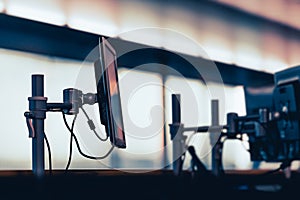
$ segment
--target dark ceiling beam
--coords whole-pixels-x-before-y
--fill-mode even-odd
[[[0,47],[10,49],[23,51],[57,57],[71,58],[72,59],[83,60],[94,47],[97,46],[99,36],[81,31],[73,30],[67,27],[62,27],[39,22],[29,20],[11,16],[3,14],[0,14]]]
[[[24,19],[3,14],[0,14],[0,47],[10,49],[40,54],[49,56],[75,59],[81,61],[85,60],[86,56],[96,47],[98,43],[99,35],[93,34],[71,29],[67,27],[62,27]],[[127,51],[131,49],[150,49],[146,52],[142,51],[135,52],[135,54],[129,53],[117,59],[120,67],[134,68],[139,65],[147,63],[159,63],[167,65],[171,67],[187,77],[201,79],[201,77],[196,73],[192,66],[183,61],[190,60],[195,64],[204,68],[209,66],[206,63],[211,62],[204,59],[157,49],[151,48],[148,46],[112,38],[111,42],[116,48],[117,52],[121,55],[123,51]],[[223,80],[225,84],[239,85],[258,86],[273,83],[273,75],[271,74],[243,68],[218,62],[214,62],[221,74]],[[151,68],[145,70],[158,72],[166,75],[167,72],[156,68]],[[205,78],[214,81],[213,76]],[[180,56],[184,59],[179,59]],[[179,57],[175,55],[180,55]]]

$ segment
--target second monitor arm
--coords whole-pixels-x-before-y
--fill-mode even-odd
[[[224,127],[219,125],[219,116],[218,100],[212,100],[211,108],[212,114],[212,126],[190,127],[185,127],[181,122],[181,116],[180,95],[178,94],[172,94],[172,124],[170,124],[170,131],[173,147],[173,170],[175,175],[180,175],[184,159],[184,154],[187,149],[186,145],[186,141],[187,137],[182,133],[191,131],[199,133],[200,132],[207,133],[205,132],[210,132],[210,138],[212,147],[213,145],[212,154],[212,171],[214,175],[219,176],[222,172],[222,164],[221,159],[222,161],[222,143],[220,143],[220,134]]]

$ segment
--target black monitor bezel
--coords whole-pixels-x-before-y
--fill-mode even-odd
[[[96,80],[97,92],[97,96],[101,122],[105,127],[107,137],[110,137],[110,140],[113,145],[119,148],[126,148],[126,143],[124,130],[124,126],[120,94],[119,82],[117,68],[117,61],[116,52],[112,45],[103,37],[99,37],[99,58],[94,64]],[[110,63],[107,63],[105,58],[107,57],[105,49],[109,50],[113,54],[114,58],[114,68],[116,76],[118,95],[119,100],[120,104],[120,109],[119,107],[120,115],[121,126],[123,138],[118,137],[116,131],[116,127],[115,129],[116,124],[113,115],[112,106],[110,98],[109,81],[109,77],[107,69]]]

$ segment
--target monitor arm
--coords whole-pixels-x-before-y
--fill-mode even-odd
[[[184,127],[184,124],[181,123],[180,104],[180,94],[172,94],[172,124],[170,124],[170,133],[173,146],[173,170],[175,175],[179,175],[182,170],[183,161],[185,152],[187,150],[186,141],[187,137],[183,132],[205,133],[210,132],[211,144],[213,146],[212,153],[212,171],[214,175],[218,176],[223,173],[222,162],[222,151],[223,143],[220,139],[224,136],[229,139],[238,139],[238,134],[245,133],[254,137],[254,140],[258,140],[261,138],[266,136],[266,131],[263,127],[282,121],[289,124],[289,120],[299,120],[298,113],[291,111],[287,108],[283,106],[279,111],[270,111],[264,108],[259,109],[259,114],[256,115],[240,116],[236,113],[227,113],[227,124],[222,126],[219,123],[217,119],[218,115],[218,107],[216,99],[212,101],[212,126],[188,127]],[[256,122],[263,126],[259,128],[255,126],[254,130],[253,127],[247,129],[247,127],[240,124],[245,124],[248,122]],[[285,160],[289,162],[290,164],[290,160]]]
[[[222,143],[220,139],[222,136],[222,132],[225,126],[219,125],[219,109],[218,100],[211,100],[211,122],[212,120],[211,126],[188,127],[184,127],[184,124],[181,123],[181,115],[180,94],[172,94],[172,124],[170,124],[170,132],[173,148],[173,170],[174,174],[178,176],[181,173],[184,160],[184,156],[185,152],[188,148],[186,145],[186,141],[187,137],[183,132],[205,133],[209,132],[210,136],[210,142],[213,147],[212,150],[212,172],[215,176],[219,176],[223,173],[222,160]],[[199,167],[198,170],[202,170]]]
[[[33,172],[36,176],[41,177],[44,175],[44,122],[46,118],[46,112],[63,112],[64,114],[73,115],[79,113],[79,109],[82,105],[87,104],[92,105],[98,102],[96,94],[88,93],[83,95],[82,91],[72,88],[70,88],[63,90],[63,103],[47,103],[47,97],[44,97],[44,75],[32,75],[32,97],[28,97],[29,105],[29,111],[25,112],[24,114],[29,132],[29,137],[32,138],[32,168]]]

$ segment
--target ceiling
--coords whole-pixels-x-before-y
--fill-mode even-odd
[[[113,37],[118,37],[125,40],[157,47],[194,56],[207,58],[229,64],[233,64],[247,68],[264,71],[272,73],[300,63],[300,16],[300,0],[253,0],[249,1],[221,0],[184,1],[180,0],[165,1],[153,0],[108,0],[87,0],[83,1],[75,0],[0,0],[0,13],[46,23],[90,33]]]
[[[226,0],[217,0],[217,2],[231,6],[242,10],[271,20],[290,26],[299,30],[300,30],[300,0],[252,0],[248,1]]]

